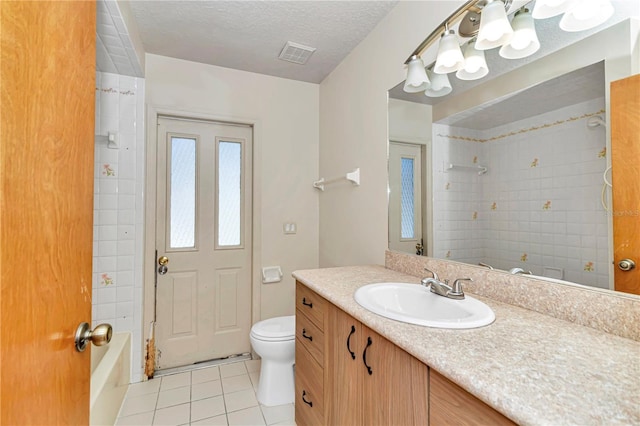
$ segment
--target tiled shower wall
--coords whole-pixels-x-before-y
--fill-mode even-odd
[[[144,145],[144,79],[107,73],[98,72],[96,76],[95,161],[94,194],[93,317],[93,326],[104,322],[112,324],[114,332],[132,332],[132,382],[141,381],[142,353],[141,349],[142,335],[143,278],[142,273],[143,251],[143,231]],[[108,132],[115,133],[119,147],[115,149],[108,148],[106,138]]]
[[[603,176],[606,166],[606,147],[605,127],[587,128],[588,118],[593,115],[604,117],[605,99],[600,98],[488,130],[475,131],[434,124],[434,253],[436,257],[473,263],[484,262],[500,269],[520,267],[535,274],[554,277],[585,284],[608,288],[608,228],[607,214],[601,203]],[[474,170],[459,169],[445,170],[448,163],[470,166],[484,165],[489,171],[481,176]]]

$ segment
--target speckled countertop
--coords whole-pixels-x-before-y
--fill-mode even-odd
[[[397,282],[420,283],[418,278],[378,266],[357,266],[296,271],[292,274],[295,278],[337,306],[519,424],[528,425],[596,425],[611,424],[640,425],[640,343],[518,307],[475,295],[470,295],[484,302],[494,310],[497,320],[487,327],[467,330],[452,330],[429,328],[390,320],[370,312],[356,303],[353,297],[355,290],[363,285],[378,282]]]

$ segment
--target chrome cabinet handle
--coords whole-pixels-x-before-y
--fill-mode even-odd
[[[99,324],[92,332],[88,323],[84,322],[78,326],[75,335],[75,347],[78,352],[83,352],[91,341],[96,346],[100,346],[108,344],[112,337],[112,326],[109,324]]]

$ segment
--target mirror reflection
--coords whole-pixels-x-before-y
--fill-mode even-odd
[[[389,248],[394,250],[477,264],[514,273],[531,273],[536,276],[564,280],[606,289],[615,289],[613,277],[613,232],[611,182],[611,144],[609,83],[638,72],[638,31],[633,20],[628,19],[544,57],[520,66],[499,76],[442,98],[428,98],[422,93],[402,93],[403,82],[389,91]],[[577,53],[587,51],[589,56],[581,59]],[[618,43],[613,53],[608,43]]]

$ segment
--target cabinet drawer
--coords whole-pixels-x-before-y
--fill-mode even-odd
[[[324,330],[324,313],[326,309],[326,300],[297,281],[296,288],[296,308],[310,319],[320,330]]]
[[[323,366],[324,350],[324,333],[317,327],[303,314],[298,310],[296,313],[296,337],[301,344],[306,348],[311,355],[321,367]]]
[[[313,359],[311,355],[297,339],[296,343],[295,366],[295,421],[298,426],[311,425],[320,425],[324,424],[324,410],[323,391],[324,387],[323,376],[323,370]]]

